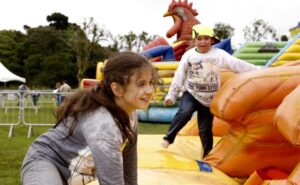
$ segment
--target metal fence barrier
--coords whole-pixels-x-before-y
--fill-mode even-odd
[[[21,116],[20,118],[21,113],[21,109],[19,107],[20,97],[20,93],[19,93],[15,91],[2,91],[0,94],[0,126],[9,126],[9,132],[8,136],[11,137],[13,132],[13,127],[17,125],[21,122]]]
[[[54,93],[50,90],[39,91],[36,90],[32,91],[21,92],[17,91],[0,91],[0,126],[9,126],[9,130],[8,137],[11,137],[13,134],[13,128],[21,123],[28,126],[28,137],[31,137],[32,133],[32,128],[35,126],[53,126],[55,122],[54,112],[57,107],[62,101],[63,97],[71,93]]]

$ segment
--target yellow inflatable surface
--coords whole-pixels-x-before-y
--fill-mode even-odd
[[[228,176],[221,171],[213,167],[208,166],[212,171],[211,172],[207,171],[207,165],[201,161],[202,151],[199,136],[177,136],[174,144],[170,145],[169,149],[163,149],[160,145],[163,135],[139,135],[138,142],[138,185],[181,185],[185,184],[194,185],[239,185],[238,181]],[[97,180],[87,185],[98,185]],[[214,142],[216,143],[221,138],[215,137]]]
[[[138,184],[141,185],[238,185],[238,183],[232,180],[231,181],[227,181],[217,180],[215,176],[211,176],[207,174],[201,174],[197,171],[185,171],[181,170],[163,169],[154,170],[148,169],[143,169],[139,168],[138,171]],[[92,182],[87,185],[99,185],[97,180]]]
[[[96,79],[98,80],[102,80],[103,76],[102,71],[103,66],[104,68],[104,62],[99,62],[97,63],[96,72]]]
[[[300,58],[300,39],[299,37],[300,35],[297,35],[294,39],[293,43],[285,49],[285,50],[282,54],[278,56],[274,62],[272,64],[273,67],[278,66],[285,64],[286,64],[295,60],[299,60]]]

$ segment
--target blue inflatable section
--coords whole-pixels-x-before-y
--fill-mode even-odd
[[[147,111],[139,110],[138,111],[138,117],[139,121],[145,122],[149,122],[166,123],[170,123],[175,115],[179,108],[177,107],[149,107]]]
[[[213,46],[213,47],[225,50],[225,51],[231,55],[232,55],[234,51],[233,50],[231,44],[231,39],[225,39],[220,42],[214,45]]]
[[[160,56],[162,56],[162,61],[174,61],[175,59],[175,54],[173,48],[173,47],[166,45],[160,45],[138,53],[148,59],[153,58]],[[220,42],[214,45],[213,46],[213,47],[222,49],[226,51],[227,53],[231,54],[234,52],[231,46],[231,39],[225,39]]]
[[[162,56],[162,60],[165,61],[174,61],[175,59],[175,55],[174,51],[172,47],[167,45],[161,45],[150,49],[140,52],[140,56],[141,55],[148,59],[160,56]]]

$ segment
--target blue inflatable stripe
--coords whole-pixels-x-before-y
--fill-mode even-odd
[[[179,108],[177,107],[150,107],[147,111],[139,110],[138,113],[138,117],[139,121],[148,122],[168,123],[170,123],[175,115]]]

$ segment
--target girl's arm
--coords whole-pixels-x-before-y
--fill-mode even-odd
[[[136,111],[131,114],[131,120],[134,132],[135,133],[134,138],[135,138],[133,142],[131,147],[129,149],[129,146],[125,146],[123,151],[124,171],[124,175],[125,185],[136,185],[138,184],[137,175],[137,143],[138,135],[137,137],[138,127],[138,115]]]
[[[96,169],[96,175],[100,184],[109,185],[114,185],[118,184],[122,185],[125,184],[124,181],[123,158],[121,148],[123,141],[120,131],[113,119],[111,115],[106,109],[102,108],[98,108],[94,113],[89,115],[84,121],[82,118],[82,122],[78,123],[82,131],[84,137],[92,153],[93,158]]]
[[[136,139],[133,144],[129,150],[130,151],[126,151],[126,148],[125,151],[123,152],[124,170],[124,175],[125,185],[135,185],[139,184],[137,182],[137,136]]]

